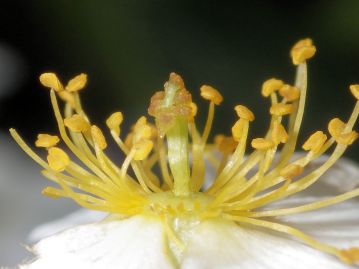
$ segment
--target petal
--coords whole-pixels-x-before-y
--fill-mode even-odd
[[[36,242],[46,237],[50,236],[67,229],[80,225],[98,222],[104,219],[108,214],[108,213],[97,211],[85,209],[80,209],[62,218],[49,222],[43,224],[37,227],[32,231],[28,237],[30,242]]]
[[[299,229],[309,234],[318,240],[343,248],[347,248],[355,246],[359,246],[359,199],[353,199],[348,201],[335,205],[317,210],[294,215],[280,217],[280,219],[286,223]],[[295,202],[302,204],[309,203],[319,200],[315,197],[307,197],[302,199],[298,198]]]
[[[161,222],[144,217],[139,216],[117,221],[111,221],[94,224],[84,225],[74,228],[40,241],[33,249],[37,256],[37,260],[29,265],[25,265],[20,268],[27,269],[56,268],[86,268],[90,269],[145,268],[152,269],[165,268],[175,268],[170,258],[166,253],[167,249]]]
[[[359,168],[358,164],[353,161],[346,158],[340,158],[328,171],[321,176],[317,183],[312,186],[309,190],[311,194],[318,195],[326,195],[334,193],[343,192],[351,190],[359,186]],[[328,155],[322,155],[316,159],[310,162],[310,163],[305,169],[306,171],[310,171],[314,170],[323,164],[329,157]],[[294,156],[294,160],[304,156],[302,153],[297,153]],[[319,183],[324,184],[319,186]]]
[[[252,228],[248,226],[240,226],[231,222],[217,221],[206,221],[197,227],[193,232],[187,249],[184,255],[184,259],[181,268],[186,269],[202,268],[211,269],[271,269],[285,268],[292,269],[314,268],[319,269],[346,269],[353,268],[340,262],[336,258],[311,248],[294,239],[289,238],[277,233]]]

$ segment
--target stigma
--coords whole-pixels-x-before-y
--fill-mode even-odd
[[[290,52],[291,59],[297,70],[295,82],[291,83],[277,78],[270,78],[262,84],[261,93],[269,102],[268,112],[271,117],[268,128],[261,137],[248,138],[249,130],[257,117],[251,109],[242,104],[236,104],[233,112],[237,118],[229,128],[229,135],[217,134],[211,142],[212,125],[216,108],[224,101],[220,91],[209,85],[200,86],[200,96],[208,102],[207,120],[202,130],[197,126],[196,117],[198,108],[180,75],[171,73],[162,90],[152,96],[147,112],[149,116],[141,116],[133,125],[129,133],[124,136],[121,126],[125,118],[121,111],[115,111],[105,120],[108,128],[108,135],[96,125],[92,123],[81,105],[80,94],[87,84],[87,76],[83,74],[77,75],[65,84],[53,73],[45,73],[40,76],[40,83],[50,90],[50,98],[60,134],[39,134],[34,145],[47,152],[46,160],[40,157],[20,136],[14,129],[9,130],[13,137],[26,153],[43,168],[42,174],[59,186],[45,188],[42,193],[51,198],[65,197],[73,200],[81,206],[123,217],[142,215],[161,219],[171,240],[181,249],[186,247],[179,237],[174,226],[178,221],[196,223],[215,218],[270,229],[291,235],[314,248],[333,255],[347,263],[358,262],[359,248],[341,249],[320,242],[292,227],[277,223],[275,217],[315,210],[359,196],[359,188],[328,199],[296,207],[266,210],[264,206],[303,191],[312,185],[342,156],[345,151],[359,136],[353,128],[359,115],[359,85],[349,85],[350,90],[355,99],[354,110],[347,120],[335,118],[328,122],[328,130],[315,130],[300,147],[307,153],[293,161],[293,156],[298,147],[298,138],[304,113],[307,84],[307,61],[315,55],[317,49],[309,38],[295,43]],[[117,164],[105,153],[108,146],[108,136],[111,136],[123,157],[123,163]],[[309,164],[320,156],[331,152],[326,162],[315,170],[310,170]],[[215,179],[209,182],[205,169],[210,164],[216,171]]]

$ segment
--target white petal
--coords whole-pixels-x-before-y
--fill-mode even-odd
[[[121,268],[132,269],[139,268],[143,269],[174,268],[173,264],[167,252],[162,225],[160,221],[138,216],[119,221],[113,221],[79,226],[43,240],[34,247],[34,252],[38,255],[38,260],[29,265],[20,267],[26,269],[65,268],[76,269],[80,268],[95,269],[114,269]]]
[[[346,269],[353,268],[340,262],[336,258],[313,249],[295,240],[288,238],[276,233],[272,233],[251,228],[247,226],[241,227],[231,222],[207,221],[197,227],[190,240],[188,248],[185,253],[181,269],[193,269],[197,268],[216,269],[276,269],[280,268],[293,269],[313,268],[318,269]]]
[[[97,211],[85,209],[80,209],[60,219],[40,225],[30,232],[29,239],[30,242],[36,242],[44,238],[55,234],[66,229],[74,227],[78,225],[87,224],[102,221],[108,214],[108,213]]]
[[[353,199],[348,201],[335,205],[318,210],[299,214],[281,217],[280,219],[292,226],[294,226],[311,235],[319,240],[342,248],[346,248],[355,246],[359,246],[359,199]],[[297,202],[302,204],[316,201],[317,197],[307,198],[301,199],[297,199]]]
[[[333,166],[324,173],[318,181],[319,182],[315,184],[309,189],[308,189],[310,193],[317,195],[326,195],[337,192],[343,192],[351,190],[359,186],[359,165],[353,161],[346,158],[340,158]],[[323,164],[329,157],[328,155],[323,155],[318,158],[314,160],[306,167],[306,171],[311,171],[317,168]],[[294,159],[300,158],[304,154],[300,153],[296,153]],[[324,184],[318,187],[319,183]],[[325,186],[325,188],[322,187]]]

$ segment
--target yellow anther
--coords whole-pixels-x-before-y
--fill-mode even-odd
[[[212,87],[207,85],[203,85],[202,87],[201,85],[200,92],[202,93],[200,93],[203,98],[212,102],[217,105],[219,105],[223,100],[223,98],[221,94],[216,89]]]
[[[234,108],[239,118],[241,118],[249,121],[253,121],[255,118],[255,117],[251,110],[249,110],[246,106],[240,105],[238,105]]]
[[[340,135],[343,131],[345,127],[345,123],[338,118],[335,118],[331,120],[328,125],[328,130],[330,134],[332,137],[336,137]]]
[[[193,117],[195,117],[197,113],[198,109],[196,104],[194,102],[190,103],[191,111],[192,118]]]
[[[302,173],[303,169],[303,167],[299,165],[293,164],[289,164],[280,171],[280,175],[285,178],[288,179],[292,179],[297,176],[298,176]]]
[[[273,123],[272,136],[272,141],[276,144],[282,143],[286,143],[289,137],[287,132],[282,124],[276,121]]]
[[[261,92],[263,96],[267,97],[273,93],[273,92],[277,91],[284,85],[283,81],[275,78],[270,78],[272,79],[267,80],[262,84],[262,88]]]
[[[134,145],[135,149],[136,150],[133,158],[135,159],[133,160],[143,160],[147,158],[153,147],[153,143],[151,140],[147,139],[143,139]]]
[[[50,198],[56,199],[62,197],[61,192],[60,194],[60,190],[57,189],[52,187],[47,187],[43,189],[41,193],[45,196],[49,197]]]
[[[251,141],[251,146],[256,149],[261,150],[266,150],[270,149],[274,147],[274,143],[270,140],[269,140],[262,138],[256,138]]]
[[[47,160],[50,167],[52,169],[57,172],[61,172],[62,171],[69,165],[70,161],[69,157],[68,156],[64,151],[59,148],[55,147],[51,147],[48,151],[48,153]]]
[[[91,128],[91,134],[94,141],[99,147],[102,151],[103,150],[107,147],[107,143],[104,136],[102,132],[96,125],[92,125]]]
[[[84,132],[90,129],[90,125],[88,121],[81,115],[77,114],[73,114],[70,118],[65,118],[64,121],[65,126],[69,128],[71,131],[76,132]]]
[[[239,141],[242,135],[243,131],[243,129],[245,122],[244,122],[245,120],[241,118],[241,119],[238,120],[233,126],[231,130],[232,130],[232,134],[234,141]]]
[[[142,116],[137,121],[133,129],[133,134],[132,143],[134,144],[141,140],[142,139],[147,139],[151,138],[152,134],[152,129],[150,125],[146,123],[148,122],[147,121],[146,117]]]
[[[82,74],[76,76],[70,80],[65,88],[65,90],[70,91],[68,92],[73,92],[78,91],[82,89],[86,86],[87,80],[87,75],[83,73],[80,73]]]
[[[303,145],[302,148],[307,151],[313,151],[311,152],[317,153],[322,147],[326,141],[327,140],[327,136],[321,131],[317,131],[309,137]]]
[[[353,264],[359,261],[359,248],[355,247],[352,248],[340,250],[339,256],[341,259],[343,261],[349,264]]]
[[[215,135],[214,141],[217,146],[219,151],[225,154],[229,154],[233,152],[237,146],[238,143],[232,138],[234,137],[229,137],[222,135],[217,135],[216,137]]]
[[[287,101],[292,101],[297,100],[300,96],[300,90],[296,87],[286,84],[279,89],[279,93],[282,97],[287,99]]]
[[[46,87],[50,88],[56,91],[62,91],[63,89],[63,87],[61,83],[56,74],[52,73],[44,73],[40,75],[39,79],[42,85]]]
[[[357,100],[359,100],[359,84],[353,84],[355,85],[350,85],[350,90],[353,95],[354,95]]]
[[[36,147],[43,147],[48,148],[54,146],[59,143],[60,140],[58,136],[54,136],[46,134],[40,134],[37,136],[37,140],[35,142]]]
[[[293,111],[293,106],[290,104],[286,104],[278,103],[273,105],[272,105],[270,109],[270,113],[277,116],[281,116],[289,114]]]
[[[120,126],[123,121],[123,114],[120,112],[116,112],[112,114],[111,114],[106,121],[106,123],[109,129],[113,131],[119,136],[120,134]]]
[[[71,93],[67,91],[59,91],[58,94],[59,97],[64,101],[70,104],[72,108],[75,108],[75,99],[72,93]]]
[[[351,131],[351,132],[343,134],[338,135],[340,136],[334,137],[337,143],[345,145],[350,145],[358,138],[359,134],[355,131]]]
[[[316,52],[316,48],[313,44],[311,39],[307,38],[308,39],[303,39],[297,42],[292,48],[290,52],[291,57],[294,65],[298,65],[313,57],[314,56]]]

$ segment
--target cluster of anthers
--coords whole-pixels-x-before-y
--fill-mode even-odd
[[[245,155],[249,125],[256,117],[246,106],[237,105],[234,109],[238,117],[231,130],[232,136],[216,135],[213,143],[208,142],[216,106],[222,102],[222,95],[214,88],[205,84],[200,88],[201,96],[209,102],[208,116],[203,132],[199,131],[195,123],[197,108],[179,75],[171,73],[169,79],[164,85],[164,90],[154,93],[147,113],[155,118],[154,125],[144,116],[139,118],[125,139],[121,138],[122,112],[114,112],[106,121],[113,139],[125,156],[122,165],[118,166],[105,154],[107,143],[102,131],[91,123],[81,106],[79,92],[86,86],[87,78],[83,73],[71,79],[65,87],[54,73],[45,73],[40,76],[41,83],[50,90],[51,101],[61,137],[47,134],[39,134],[35,145],[48,151],[46,162],[25,143],[14,129],[9,130],[13,137],[26,153],[44,168],[43,175],[58,184],[60,188],[48,187],[41,193],[52,198],[67,197],[86,208],[108,212],[119,218],[140,215],[161,219],[168,239],[182,250],[185,246],[179,235],[181,228],[178,223],[200,222],[210,218],[218,218],[263,227],[285,233],[299,239],[311,247],[336,256],[346,263],[359,262],[359,248],[340,249],[317,241],[299,230],[275,221],[275,217],[315,210],[335,204],[359,195],[359,188],[331,198],[296,207],[266,210],[264,206],[302,191],[314,184],[325,171],[329,169],[358,137],[358,133],[352,130],[359,114],[359,85],[351,85],[350,90],[357,100],[350,118],[345,122],[336,117],[328,123],[329,139],[324,131],[315,131],[301,147],[307,152],[304,156],[293,159],[304,110],[307,85],[307,61],[317,50],[310,39],[304,39],[295,44],[291,51],[292,63],[298,67],[294,85],[286,84],[281,80],[273,78],[263,82],[262,95],[269,98],[271,103],[270,110],[271,118],[268,131],[263,137],[251,140],[251,147],[255,150]],[[310,162],[334,147],[327,160],[315,170],[303,172]],[[216,169],[215,179],[205,188],[205,167],[208,163]],[[64,116],[60,111],[57,96],[64,101]],[[74,162],[66,152],[75,156],[82,165]],[[65,151],[57,146],[61,142],[69,149]],[[154,171],[160,171],[158,176]]]

